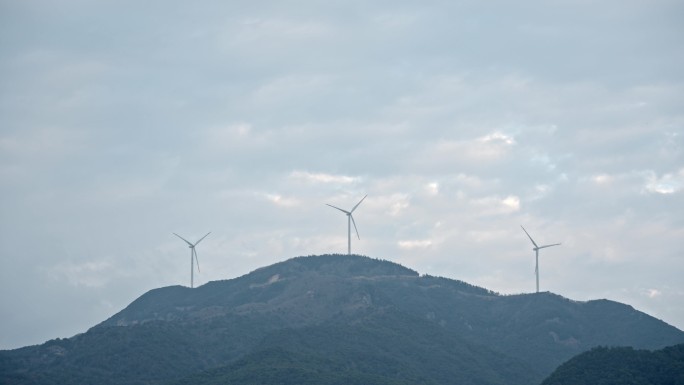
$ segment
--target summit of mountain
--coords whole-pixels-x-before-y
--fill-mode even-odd
[[[318,255],[320,256],[297,257],[258,269],[238,278],[227,280],[213,281],[194,289],[180,286],[174,286],[156,289],[147,292],[124,309],[95,327],[134,325],[157,320],[190,322],[222,316],[228,313],[244,315],[258,313],[265,315],[276,313],[281,310],[288,309],[306,312],[310,319],[304,323],[314,322],[333,313],[355,307],[357,298],[346,298],[350,290],[385,280],[415,279],[420,276],[417,272],[392,262],[355,255]],[[282,322],[288,317],[283,313]],[[296,323],[301,321],[291,320]]]

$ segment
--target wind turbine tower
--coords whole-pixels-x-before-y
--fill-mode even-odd
[[[341,211],[347,215],[348,219],[348,255],[352,254],[351,253],[351,224],[353,223],[358,239],[361,240],[352,214],[356,209],[363,201],[367,196],[366,194],[349,212],[338,207],[329,204],[325,204],[331,207]]]
[[[539,250],[543,248],[547,248],[549,247],[561,245],[561,243],[552,244],[540,246],[538,246],[529,234],[524,228],[521,224],[521,227],[528,237],[534,246],[533,251],[535,251],[535,258],[536,262],[535,266],[536,282],[536,291],[538,294],[539,290],[539,266],[538,262]]]
[[[172,233],[182,240],[187,243],[188,247],[190,248],[191,254],[190,262],[191,262],[190,266],[191,278],[191,288],[195,287],[194,286],[194,261],[197,265],[198,272],[200,271],[198,257],[195,248],[202,240],[208,236],[212,232],[209,232],[193,244],[176,233]]]

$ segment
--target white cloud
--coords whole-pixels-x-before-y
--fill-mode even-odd
[[[495,161],[507,154],[510,148],[515,145],[515,140],[511,137],[498,132],[494,132],[471,140],[442,140],[431,146],[430,151],[435,162],[449,162],[449,161],[466,159],[470,161]]]
[[[429,182],[425,187],[428,193],[429,194],[434,196],[439,194],[439,183],[435,182]]]
[[[600,174],[593,176],[592,179],[595,183],[601,185],[606,184],[611,182],[612,178],[610,175],[604,174]]]
[[[662,295],[662,293],[660,290],[656,289],[648,289],[646,292],[647,296],[652,299],[658,297]]]
[[[419,248],[419,249],[431,247],[433,243],[432,240],[426,239],[422,240],[401,240],[397,242],[398,246],[402,249],[414,249]]]
[[[484,197],[471,200],[471,203],[477,212],[481,215],[502,215],[515,213],[520,210],[520,198],[516,196],[511,195],[503,198],[495,196]]]
[[[646,181],[645,190],[652,193],[665,194],[672,194],[681,190],[684,185],[684,168],[677,173],[668,173],[659,177],[651,170],[646,177]]]
[[[502,205],[510,209],[510,210],[517,211],[520,209],[520,199],[516,196],[508,196],[501,201]]]
[[[615,188],[619,186],[623,190],[627,189],[644,193],[653,193],[666,195],[675,193],[681,190],[684,186],[684,169],[680,169],[678,172],[670,173],[665,173],[660,176],[653,170],[633,170],[625,172],[612,174],[606,173],[595,174],[588,179],[598,186]]]
[[[279,194],[274,194],[266,193],[262,195],[270,202],[275,205],[283,207],[292,207],[299,206],[301,202],[298,199],[290,197],[284,197]]]
[[[324,173],[313,173],[305,171],[293,171],[290,175],[291,178],[301,180],[308,181],[306,182],[323,183],[349,184],[355,183],[360,181],[360,177],[354,177],[343,175],[339,175]]]
[[[393,216],[397,216],[401,214],[410,207],[410,200],[407,194],[398,193],[383,197],[379,197],[378,200],[381,200],[387,208],[389,214]]]
[[[502,144],[504,145],[511,146],[516,144],[515,139],[511,136],[504,134],[500,132],[496,132],[489,134],[477,139],[484,143]]]

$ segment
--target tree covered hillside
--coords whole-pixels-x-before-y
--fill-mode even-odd
[[[624,384],[637,385],[684,385],[684,343],[656,351],[636,350],[630,347],[598,347],[576,356],[556,369],[541,385],[620,385]]]

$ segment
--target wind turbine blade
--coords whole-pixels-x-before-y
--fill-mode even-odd
[[[551,244],[538,247],[539,249],[555,246],[561,245],[561,243],[556,243],[558,244]]]
[[[351,213],[338,207],[328,204],[325,205],[327,205],[338,210],[339,210],[348,215],[352,214]]]
[[[356,208],[364,201],[367,196],[366,194],[351,210],[350,213],[353,213]]]
[[[535,242],[529,234],[524,228],[521,224],[521,227],[533,244],[534,246],[538,248],[537,244]]]
[[[185,239],[179,235],[175,233],[172,233],[184,241],[190,246],[193,246],[193,244]]]
[[[355,230],[357,234],[358,239],[360,240],[360,238],[357,227],[356,226],[353,216],[353,215],[350,214],[350,217],[354,226]]]
[[[197,253],[194,247],[192,248],[193,252],[196,263],[197,264],[198,272],[200,272],[200,268],[198,258]]]
[[[208,233],[195,243],[193,246],[196,246],[198,244],[212,232],[208,232]]]

